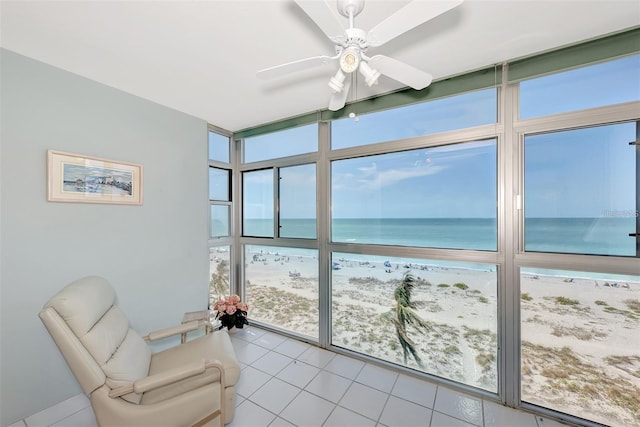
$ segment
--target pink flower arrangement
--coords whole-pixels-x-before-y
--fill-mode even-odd
[[[215,318],[220,320],[221,324],[220,329],[226,327],[230,329],[234,327],[241,329],[244,325],[248,325],[247,315],[249,308],[248,304],[241,302],[239,295],[230,295],[225,300],[221,300],[215,303],[213,310],[217,312]]]

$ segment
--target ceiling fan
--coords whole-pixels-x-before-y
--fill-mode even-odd
[[[276,66],[258,71],[257,75],[261,78],[271,78],[325,64],[333,60],[338,60],[339,67],[336,73],[329,81],[329,86],[333,91],[328,108],[334,111],[344,108],[352,80],[346,77],[359,70],[369,87],[376,83],[382,74],[417,90],[428,87],[432,80],[431,75],[408,64],[383,55],[366,56],[368,47],[378,47],[421,24],[434,18],[461,4],[464,0],[442,0],[436,1],[414,0],[391,15],[367,32],[354,26],[354,18],[364,9],[364,0],[337,0],[337,12],[348,19],[348,28],[344,26],[339,17],[325,0],[295,0],[299,7],[310,17],[335,45],[336,56],[316,56]]]

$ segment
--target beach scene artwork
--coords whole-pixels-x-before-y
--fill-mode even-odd
[[[133,172],[126,171],[67,163],[63,163],[63,192],[82,193],[109,194],[132,195]]]
[[[54,202],[87,203],[98,203],[142,205],[142,178],[143,166],[138,164],[110,160],[78,154],[47,150],[47,200]]]
[[[497,392],[497,270],[493,265],[446,262],[333,253],[331,274],[332,338],[333,345],[492,392]],[[640,277],[551,270],[523,269],[521,273],[521,380],[523,401],[610,425],[632,426],[640,424]],[[319,291],[317,251],[312,250],[263,246],[245,246],[245,274],[250,320],[318,339]],[[395,305],[394,292],[408,271],[416,278],[412,296],[416,314],[429,326],[425,328],[408,325],[407,332],[414,344],[419,361],[410,356],[406,362],[392,317]],[[215,279],[229,259],[227,249],[213,249],[211,253],[211,273]]]

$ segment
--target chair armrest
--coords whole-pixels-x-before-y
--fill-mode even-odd
[[[143,337],[145,341],[154,341],[176,335],[184,334],[191,331],[198,329],[201,327],[210,327],[210,323],[203,320],[199,320],[186,323],[178,326],[172,327],[150,332],[147,336]]]
[[[119,397],[134,392],[138,394],[177,382],[190,377],[202,374],[208,368],[217,368],[220,372],[220,382],[223,390],[225,386],[224,381],[224,370],[221,362],[216,360],[210,361],[201,360],[200,362],[196,362],[177,368],[172,369],[165,372],[149,376],[136,380],[132,384],[116,388],[109,392],[109,397],[114,398]]]

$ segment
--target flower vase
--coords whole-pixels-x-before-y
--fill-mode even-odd
[[[232,326],[234,327],[228,328],[228,333],[230,334],[234,334],[238,332],[238,328],[237,330],[236,326]]]

